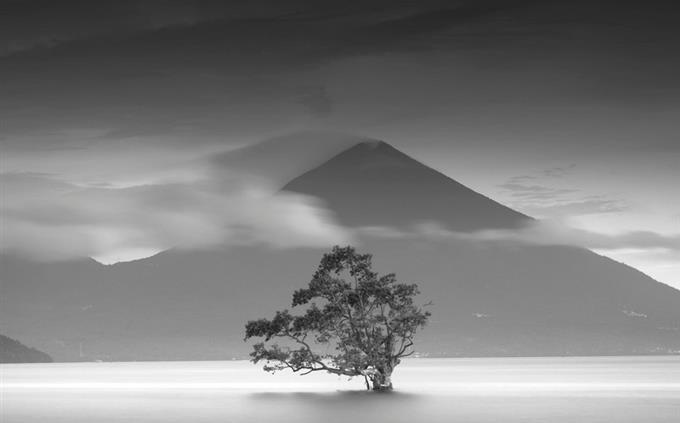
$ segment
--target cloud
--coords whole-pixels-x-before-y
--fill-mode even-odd
[[[550,216],[554,218],[585,215],[591,214],[610,213],[623,212],[629,210],[630,206],[626,201],[606,198],[605,196],[598,195],[596,196],[587,196],[579,199],[557,202],[551,205],[545,204],[532,207],[528,205],[523,208],[523,211],[530,215],[539,216]]]
[[[563,178],[573,173],[573,171],[576,167],[576,164],[573,163],[567,166],[560,166],[546,169],[541,172],[541,175],[548,178]]]
[[[150,0],[119,0],[115,2],[102,2],[97,4],[75,0],[65,0],[57,2],[46,0],[23,0],[4,3],[0,17],[0,31],[3,41],[0,45],[0,56],[36,49],[44,49],[87,39],[116,35],[127,35],[137,32],[191,24],[212,19],[227,13],[224,7],[217,7],[219,2],[211,1],[193,2],[189,1],[173,2]]]
[[[47,175],[31,174],[2,174],[0,179],[3,189],[1,251],[15,253],[42,260],[64,260],[88,256],[107,261],[137,258],[170,248],[196,249],[224,245],[262,244],[277,248],[316,246],[351,242],[349,233],[333,221],[332,217],[312,198],[296,194],[278,193],[264,185],[254,185],[246,179],[210,180],[188,183],[146,185],[124,188],[103,188],[81,187],[57,180]]]
[[[323,118],[331,115],[333,108],[333,102],[324,86],[305,86],[298,89],[297,101],[309,110],[310,115],[317,118]]]
[[[565,246],[591,249],[597,253],[627,264],[643,271],[653,278],[679,288],[680,282],[677,276],[680,269],[680,233],[669,235],[648,231],[633,231],[616,234],[605,234],[571,227],[560,222],[552,221],[535,221],[519,229],[497,230],[485,230],[474,232],[452,232],[433,222],[425,222],[414,226],[408,231],[385,227],[364,227],[357,230],[359,236],[383,239],[407,239],[443,243],[460,241],[478,243],[509,243],[530,246]]]
[[[235,172],[252,180],[256,179],[280,188],[296,177],[321,164],[330,158],[358,143],[369,140],[369,138],[337,132],[305,130],[274,137],[257,143],[234,149],[209,155],[207,159],[210,168],[219,175],[231,175]]]
[[[365,138],[339,133],[308,131],[288,134],[227,151],[195,146],[194,151],[163,149],[154,144],[145,147],[134,140],[93,146],[84,150],[48,151],[45,156],[53,160],[39,159],[33,152],[21,162],[15,162],[10,169],[42,169],[41,172],[0,172],[2,232],[0,250],[48,261],[90,256],[105,262],[123,261],[145,257],[169,248],[198,249],[227,245],[261,244],[276,248],[287,248],[352,243],[353,232],[339,225],[318,199],[297,193],[280,192],[281,187],[294,178]],[[85,131],[87,135],[100,135],[102,131]]]
[[[553,200],[567,194],[578,192],[572,189],[561,189],[548,187],[540,185],[532,185],[513,182],[508,182],[498,186],[510,192],[510,196],[525,202],[547,200]]]
[[[518,231],[482,231],[474,236],[480,239],[499,240],[513,240],[538,245],[566,245],[596,249],[616,250],[632,248],[647,249],[659,249],[680,250],[680,235],[668,236],[649,231],[633,231],[616,234],[605,234],[571,227],[557,222],[543,221],[537,221]]]
[[[567,166],[549,168],[532,175],[520,175],[509,178],[505,183],[497,186],[504,190],[511,206],[529,215],[541,218],[559,219],[574,216],[605,213],[623,212],[630,209],[630,205],[623,200],[613,199],[603,195],[585,195],[579,190],[558,185],[564,185],[563,180],[572,175],[576,167],[575,163]]]
[[[490,241],[507,241],[518,242],[530,245],[559,245],[580,247],[601,250],[616,250],[637,249],[652,250],[657,249],[667,251],[680,252],[680,235],[664,235],[649,231],[633,231],[616,234],[606,234],[570,227],[560,222],[539,220],[530,223],[519,229],[494,229],[471,232],[458,232],[450,231],[435,222],[427,222],[416,225],[409,231],[400,231],[392,228],[374,227],[361,228],[358,232],[371,236],[386,238],[408,237],[413,238],[426,238],[440,240],[455,239],[481,242]]]
[[[532,205],[541,204],[547,201],[557,201],[568,195],[579,192],[577,190],[568,188],[557,188],[540,184],[548,180],[556,180],[563,179],[571,173],[575,167],[573,164],[565,167],[555,167],[543,170],[534,175],[520,175],[509,178],[504,184],[498,186],[508,192],[510,197],[514,199],[521,204],[530,204]]]

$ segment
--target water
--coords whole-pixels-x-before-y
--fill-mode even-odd
[[[585,358],[490,358],[468,359],[409,359],[398,367],[393,378],[397,392],[390,394],[378,394],[364,391],[363,380],[342,378],[324,374],[299,376],[288,373],[266,374],[258,367],[243,361],[215,362],[88,363],[1,365],[0,411],[2,423],[61,422],[77,423],[118,422],[321,422],[325,423],[358,421],[379,422],[550,422],[632,422],[639,423],[680,422],[680,357],[589,357]]]

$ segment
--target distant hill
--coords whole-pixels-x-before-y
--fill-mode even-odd
[[[428,237],[382,237],[369,232],[358,235],[358,251],[373,253],[377,272],[395,272],[399,280],[419,283],[423,301],[433,300],[431,323],[417,341],[419,352],[437,356],[498,356],[668,354],[680,353],[680,292],[628,266],[582,248],[554,245],[537,246],[513,241],[482,241]],[[3,299],[0,320],[8,330],[27,335],[24,341],[50,353],[56,360],[128,360],[221,359],[246,356],[250,347],[243,342],[243,325],[247,320],[267,316],[275,310],[290,307],[290,294],[308,282],[322,254],[327,248],[274,249],[261,246],[242,246],[202,251],[171,250],[143,260],[106,266],[89,259],[57,263],[39,263],[17,257],[0,256],[0,295]],[[288,183],[284,189],[320,198],[339,221],[350,227],[381,226],[403,230],[418,222],[434,221],[456,232],[469,232],[489,228],[515,228],[533,220],[474,191],[382,142],[362,141],[323,162],[314,157],[315,165]],[[280,152],[280,146],[270,155],[266,145],[238,153],[256,162],[262,149],[267,164]]]
[[[0,363],[45,363],[54,361],[48,354],[26,346],[18,341],[3,335],[0,335]]]

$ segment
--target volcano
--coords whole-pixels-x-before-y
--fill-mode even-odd
[[[289,182],[283,189],[313,196],[324,200],[342,223],[350,227],[381,226],[404,228],[423,222],[436,222],[451,230],[464,231],[517,228],[529,222],[530,218],[498,203],[470,189],[437,171],[424,165],[382,141],[368,141],[359,143],[334,157],[322,165],[305,173]]]
[[[359,230],[358,251],[373,253],[375,270],[382,273],[395,272],[399,280],[419,283],[423,302],[432,300],[433,319],[416,343],[421,354],[435,356],[505,356],[647,354],[672,354],[680,351],[680,292],[628,266],[582,248],[559,245],[537,246],[519,242],[430,237],[382,236]],[[3,332],[36,346],[58,360],[174,360],[221,359],[246,356],[250,347],[242,342],[245,321],[269,315],[275,310],[288,307],[291,292],[307,284],[325,248],[274,249],[256,245],[201,251],[169,251],[141,260],[106,267],[88,259],[59,263],[39,263],[3,255],[0,270],[3,306],[0,312]],[[306,171],[285,184],[282,190],[317,197],[342,224],[349,228],[381,227],[403,232],[420,223],[434,223],[457,234],[488,229],[516,229],[531,223],[533,219],[487,198],[381,141],[362,141]]]

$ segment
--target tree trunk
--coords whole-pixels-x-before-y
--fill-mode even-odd
[[[372,378],[373,386],[373,391],[389,391],[393,390],[393,386],[391,380],[391,371],[386,369],[387,370],[380,371],[375,373]]]

